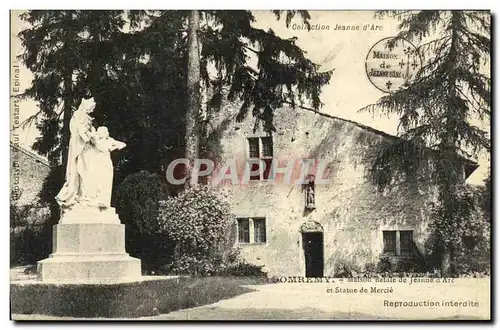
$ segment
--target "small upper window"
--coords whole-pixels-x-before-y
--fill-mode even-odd
[[[270,137],[263,137],[262,139],[261,137],[262,145],[262,157],[273,157],[273,145],[272,138]]]
[[[249,158],[260,158],[260,157],[259,138],[250,138],[248,139],[249,149]]]
[[[248,139],[248,158],[247,165],[252,174],[250,174],[250,180],[266,180],[270,178],[273,174],[272,168],[273,154],[273,142],[272,137],[253,137]],[[255,160],[259,158],[260,162]]]

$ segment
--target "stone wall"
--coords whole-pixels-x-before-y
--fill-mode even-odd
[[[39,156],[31,152],[12,144],[11,143],[10,152],[10,163],[11,173],[10,177],[11,183],[11,199],[16,200],[19,206],[37,203],[37,195],[41,190],[45,179],[49,173],[50,169],[46,160]]]
[[[423,252],[428,217],[425,202],[430,195],[430,188],[422,192],[412,185],[401,186],[389,193],[382,193],[366,178],[368,156],[376,145],[384,139],[395,138],[356,123],[302,109],[284,108],[276,111],[275,118],[276,131],[273,135],[274,157],[285,163],[306,158],[325,159],[328,165],[325,177],[331,183],[315,185],[316,210],[305,212],[305,195],[300,184],[282,184],[278,175],[275,184],[260,181],[234,185],[225,180],[217,186],[232,197],[232,209],[237,217],[266,217],[267,243],[237,244],[247,260],[253,263],[265,265],[265,269],[272,274],[303,276],[305,271],[304,255],[300,227],[306,221],[317,221],[324,228],[324,276],[333,276],[336,263],[349,262],[360,264],[378,261],[382,250],[382,230],[413,230],[417,247]],[[250,116],[240,124],[234,120],[238,109],[228,106],[218,113],[215,128],[220,138],[219,153],[221,164],[235,158],[237,164],[239,179],[243,176],[247,151],[247,137],[267,135],[258,129],[254,132],[254,119]],[[300,166],[295,165],[294,178],[299,178]]]

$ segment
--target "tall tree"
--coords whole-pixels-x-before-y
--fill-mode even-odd
[[[186,139],[185,157],[189,162],[186,168],[186,185],[189,186],[191,181],[191,175],[196,175],[196,173],[192,173],[191,167],[198,156],[199,150],[199,140],[201,131],[199,125],[200,105],[200,49],[199,38],[200,18],[200,14],[198,10],[190,11],[188,27],[188,60],[187,75],[188,99],[186,119]]]
[[[53,221],[57,220],[59,213],[57,204],[52,200],[64,179],[65,172],[63,169],[67,161],[70,132],[69,123],[73,112],[80,102],[81,98],[86,96],[85,70],[81,69],[85,62],[85,56],[90,56],[87,45],[88,39],[88,31],[97,28],[107,29],[102,25],[103,21],[110,23],[106,28],[113,30],[113,23],[120,25],[116,20],[120,12],[107,12],[100,20],[87,18],[89,13],[74,10],[56,11],[38,11],[34,10],[22,14],[21,18],[30,24],[30,28],[21,31],[19,35],[25,51],[21,58],[26,66],[33,72],[34,76],[31,87],[27,89],[24,96],[29,97],[38,102],[39,112],[27,121],[36,119],[38,128],[42,134],[35,142],[33,148],[39,153],[48,157],[52,170],[48,181],[49,189],[45,189],[42,200],[47,201],[51,208],[51,216]],[[99,52],[89,51],[94,56],[98,56]]]
[[[431,225],[439,245],[434,248],[441,255],[441,269],[443,275],[448,275],[454,252],[458,254],[464,233],[470,231],[468,215],[471,211],[464,202],[464,159],[460,156],[475,157],[480,151],[490,151],[490,143],[487,132],[471,123],[472,119],[489,120],[491,112],[491,83],[488,64],[490,53],[490,12],[474,11],[421,11],[419,12],[381,12],[377,14],[398,17],[401,21],[399,27],[401,31],[394,40],[405,39],[420,44],[418,50],[424,59],[424,63],[413,81],[394,93],[382,97],[376,104],[368,106],[363,110],[378,111],[398,115],[403,133],[402,152],[393,153],[394,147],[385,148],[376,159],[374,173],[384,171],[384,183],[388,183],[387,176],[394,177],[401,171],[414,174],[425,167],[426,171],[431,170],[429,180],[438,187],[438,206],[435,211]],[[417,166],[408,166],[408,159],[417,160]],[[426,150],[430,147],[436,151],[430,152]],[[393,41],[388,47],[394,45]]]
[[[319,72],[319,66],[307,59],[294,38],[282,39],[271,30],[266,31],[252,26],[255,19],[250,11],[199,11],[198,42],[190,42],[199,47],[200,60],[188,63],[190,11],[30,11],[23,17],[32,25],[20,34],[27,52],[22,56],[25,63],[35,76],[32,86],[25,94],[40,102],[41,137],[35,144],[34,149],[64,167],[60,153],[66,146],[61,139],[61,132],[67,138],[68,129],[61,126],[58,105],[63,104],[63,96],[67,96],[67,109],[78,107],[80,98],[93,96],[96,101],[96,108],[93,115],[98,125],[106,125],[115,137],[127,142],[128,147],[116,156],[116,185],[127,175],[142,170],[164,172],[169,161],[184,155],[188,148],[193,156],[198,152],[195,140],[186,141],[187,128],[199,135],[200,124],[186,119],[190,105],[199,102],[188,97],[188,65],[195,80],[214,91],[210,104],[212,109],[216,109],[224,89],[229,89],[229,99],[243,101],[238,120],[242,120],[250,111],[257,122],[263,122],[266,131],[273,131],[273,110],[287,103],[293,105],[308,101],[317,109],[322,105],[319,98],[321,87],[330,80],[331,72]],[[308,12],[274,11],[278,20],[285,15],[285,24],[289,25],[297,13],[308,23]],[[63,182],[52,179],[46,186],[46,200],[52,200]],[[63,75],[72,72],[72,84],[63,84]],[[252,56],[257,59],[257,67],[250,66]],[[66,119],[70,118],[72,111],[67,110]],[[198,65],[200,78],[196,77]]]

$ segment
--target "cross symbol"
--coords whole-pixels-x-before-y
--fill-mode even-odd
[[[390,90],[392,85],[393,85],[391,81],[389,81],[391,80],[387,81],[386,86],[388,90]]]
[[[403,58],[400,63],[399,61],[399,65],[402,69],[405,65],[405,61],[404,63]]]
[[[408,47],[404,49],[404,52],[406,55],[414,53],[413,52],[413,51],[411,47]]]
[[[417,68],[418,64],[417,65],[415,58],[412,64],[412,68],[415,69]]]

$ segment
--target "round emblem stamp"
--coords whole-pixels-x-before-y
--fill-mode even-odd
[[[378,89],[386,93],[393,93],[409,84],[421,67],[422,63],[420,55],[414,45],[408,41],[403,39],[395,40],[392,36],[381,40],[375,43],[369,51],[365,63],[366,73],[371,83]],[[394,41],[394,48],[388,45],[390,41]]]

